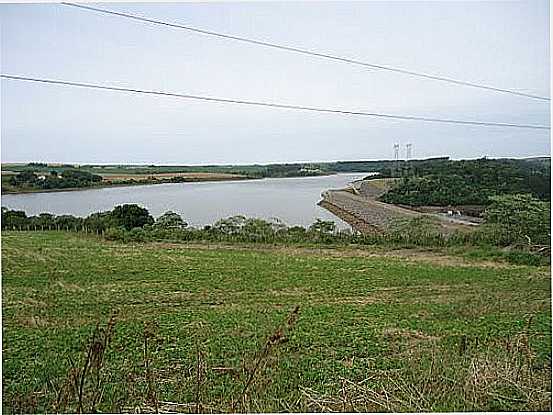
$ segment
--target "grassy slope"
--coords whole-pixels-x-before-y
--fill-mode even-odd
[[[2,233],[3,355],[3,406],[6,411],[52,411],[57,390],[66,377],[70,358],[77,361],[97,321],[106,321],[112,310],[120,310],[104,370],[105,388],[99,410],[114,412],[153,405],[147,398],[147,379],[144,368],[143,341],[145,323],[156,335],[150,346],[152,372],[158,400],[183,403],[195,402],[197,348],[203,352],[201,398],[203,411],[219,410],[282,411],[334,410],[390,411],[523,409],[544,410],[550,408],[551,325],[549,268],[474,265],[464,266],[380,257],[283,250],[246,250],[191,248],[155,245],[123,245],[62,233]],[[285,342],[269,356],[250,387],[244,404],[237,406],[246,376],[239,379],[229,369],[217,370],[213,367],[235,368],[239,374],[243,364],[252,368],[256,353],[296,304],[300,306],[300,318]],[[187,411],[195,408],[158,403],[168,409]]]

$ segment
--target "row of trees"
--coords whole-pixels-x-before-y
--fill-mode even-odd
[[[93,213],[85,218],[77,217],[70,215],[62,215],[58,216],[48,213],[44,213],[34,216],[28,216],[22,211],[12,210],[2,207],[2,229],[39,230],[80,230],[85,229],[91,232],[103,232],[110,228],[120,228],[128,230],[135,228],[141,228],[148,224],[154,224],[154,219],[146,209],[134,204],[129,204],[116,207],[111,211]],[[159,218],[163,221],[163,217]]]
[[[111,211],[93,213],[84,218],[67,215],[56,216],[48,213],[28,217],[24,212],[2,208],[2,230],[62,230],[85,231],[95,233],[105,233],[107,238],[116,239],[143,239],[147,237],[164,238],[170,238],[175,237],[189,239],[228,240],[240,240],[246,242],[270,242],[286,236],[284,239],[306,240],[309,233],[312,240],[315,235],[317,241],[324,240],[330,240],[336,233],[335,222],[325,221],[319,219],[307,228],[299,226],[289,227],[279,220],[267,221],[256,218],[247,218],[243,216],[235,216],[218,220],[212,225],[207,225],[200,229],[191,228],[185,220],[177,213],[169,211],[155,219],[150,214],[147,209],[135,204],[124,204],[116,207]]]
[[[25,170],[11,177],[8,182],[10,186],[20,189],[58,189],[71,188],[88,187],[102,182],[102,177],[89,172],[73,169],[67,169],[59,173],[54,169],[48,174],[40,176],[34,172],[29,170]]]

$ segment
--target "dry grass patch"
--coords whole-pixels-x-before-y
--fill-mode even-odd
[[[505,344],[461,350],[457,353],[446,350],[435,344],[430,349],[417,347],[416,343],[404,357],[405,366],[399,369],[367,370],[363,379],[350,379],[341,377],[333,383],[335,392],[321,392],[313,388],[301,387],[306,411],[331,412],[413,412],[449,412],[454,408],[458,411],[551,411],[551,367],[536,367],[528,348],[521,336],[515,336]],[[427,335],[390,328],[392,335],[428,340]],[[433,343],[437,339],[430,336]]]
[[[27,315],[25,316],[16,316],[16,322],[21,326],[31,328],[39,328],[46,327],[55,325],[51,321],[43,317],[35,315]]]

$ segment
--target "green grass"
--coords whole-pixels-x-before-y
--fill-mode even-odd
[[[63,409],[55,405],[63,384],[71,379],[71,367],[82,367],[88,341],[98,322],[105,324],[115,309],[118,313],[98,385],[85,384],[84,399],[101,390],[101,401],[92,409],[110,412],[163,409],[190,412],[201,402],[201,411],[408,411],[547,410],[551,408],[551,297],[549,268],[455,261],[361,255],[361,251],[288,249],[235,249],[162,244],[119,244],[77,234],[49,232],[2,232],[3,355],[3,407],[6,412],[76,411],[74,396]],[[298,304],[299,320],[268,350],[263,345]],[[261,364],[254,376],[252,370],[261,355]],[[144,356],[145,331],[147,335],[148,355]],[[244,385],[251,376],[251,384],[244,395]]]

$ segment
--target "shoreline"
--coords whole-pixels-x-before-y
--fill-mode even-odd
[[[240,177],[233,178],[223,178],[189,179],[174,182],[167,180],[168,181],[140,182],[119,183],[113,184],[107,184],[82,187],[61,188],[49,189],[33,189],[14,191],[2,191],[0,195],[13,195],[26,194],[47,193],[60,192],[81,191],[101,189],[105,188],[124,187],[143,186],[167,184],[193,183],[204,182],[238,181],[251,180],[259,180],[264,178]]]
[[[172,181],[168,180],[164,181],[155,181],[151,182],[139,181],[125,183],[109,184],[104,184],[92,186],[67,188],[43,189],[33,189],[14,191],[2,191],[0,195],[17,195],[24,194],[47,193],[58,192],[81,191],[100,189],[104,188],[121,187],[144,186],[167,184],[198,183],[205,182],[229,182],[255,180],[274,179],[310,178],[331,176],[343,173],[332,172],[327,174],[300,176],[272,177],[254,177],[240,176],[234,177],[192,178],[188,178],[178,181]],[[356,172],[346,172],[342,174],[353,174]]]

